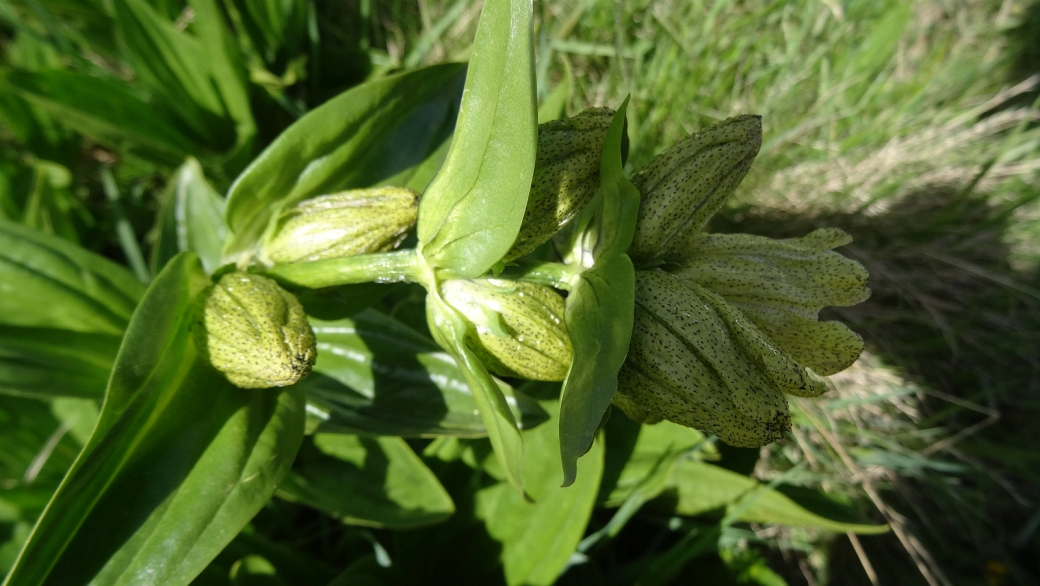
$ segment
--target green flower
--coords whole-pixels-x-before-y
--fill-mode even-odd
[[[467,342],[489,371],[495,374],[535,380],[556,381],[563,380],[569,369],[573,354],[564,320],[564,299],[551,288],[539,284],[493,279],[479,279],[467,280],[455,279],[441,283],[441,292],[445,301],[459,312],[468,321]]]
[[[575,117],[545,123],[539,126],[535,169],[524,219],[516,241],[503,260],[508,261],[523,257],[548,240],[576,216],[590,201],[598,188],[600,157],[606,134],[615,112],[608,108],[594,108],[586,110]]]
[[[869,297],[863,266],[830,250],[851,240],[843,231],[833,229],[816,231],[802,239],[778,240],[748,235],[698,235],[686,251],[679,269],[670,274],[659,270],[637,271],[635,321],[629,354],[619,376],[619,391],[614,404],[636,420],[649,422],[658,417],[713,433],[731,445],[755,447],[780,439],[791,423],[785,396],[816,397],[827,389],[818,375],[830,375],[850,366],[864,349],[861,338],[841,323],[816,321],[822,306],[856,304]]]
[[[760,236],[741,234],[702,234],[695,238],[675,275],[683,280],[700,285],[718,294],[741,313],[776,344],[801,364],[821,375],[831,375],[852,366],[863,350],[863,340],[842,323],[834,321],[818,322],[819,311],[826,306],[849,306],[865,301],[871,293],[865,285],[869,275],[861,264],[836,253],[831,249],[850,243],[852,238],[839,229],[819,229],[800,239],[776,240]]]
[[[770,344],[733,309],[711,292],[659,270],[637,271],[634,325],[628,356],[619,374],[618,393],[657,417],[713,433],[731,445],[756,447],[779,439],[790,425],[790,416],[783,390],[796,387],[805,392],[813,392],[819,385],[784,353]]]
[[[294,297],[269,278],[242,272],[224,274],[205,295],[202,316],[202,327],[198,329],[199,344],[213,366],[235,385],[242,388],[265,388],[291,385],[308,374],[316,359],[316,339],[301,305]]]
[[[701,132],[693,134],[665,150],[632,177],[632,183],[640,191],[641,199],[635,235],[628,254],[637,266],[650,264],[658,260],[675,258],[703,228],[712,215],[718,211],[747,173],[761,145],[762,132],[760,116],[746,115],[728,119]]]
[[[402,242],[416,222],[419,195],[410,189],[398,187],[380,187],[346,191],[306,200],[282,213],[273,232],[267,239],[261,251],[261,260],[267,264],[290,263],[390,251]]]

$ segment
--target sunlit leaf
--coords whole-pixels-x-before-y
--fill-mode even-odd
[[[304,411],[303,396],[299,389],[242,390],[233,386],[198,353],[191,330],[195,320],[193,309],[197,296],[211,284],[196,256],[186,252],[172,260],[152,284],[130,322],[112,374],[101,415],[92,436],[38,522],[7,581],[7,586],[45,584],[124,584],[146,574],[157,584],[172,585],[189,584],[267,501],[294,458],[303,436]]]
[[[535,160],[537,131],[531,23],[532,13],[531,0],[492,0],[484,4],[479,24],[454,137],[444,165],[428,189],[420,205],[417,230],[422,253],[434,266],[449,268],[459,277],[475,277],[484,273],[503,257],[516,239],[525,212]]]

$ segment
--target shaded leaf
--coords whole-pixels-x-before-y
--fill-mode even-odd
[[[434,475],[400,437],[364,437],[340,434],[316,434],[306,443],[291,472],[279,486],[279,495],[318,509],[349,524],[398,529],[406,529],[439,523],[453,514],[455,509],[451,499]]]
[[[525,446],[524,467],[525,489],[530,497],[530,501],[503,483],[476,492],[475,515],[483,521],[489,535],[502,543],[501,559],[507,583],[511,585],[549,585],[554,583],[576,549],[591,516],[603,469],[603,444],[601,439],[596,441],[580,465],[581,476],[572,486],[562,487],[561,463],[556,450],[559,440],[559,427],[552,422],[522,433]],[[558,416],[559,402],[542,400],[541,405],[555,420]]]
[[[30,396],[39,398],[62,396],[102,399],[122,336],[106,333],[78,332],[53,328],[34,328],[0,325],[0,393]]]
[[[56,328],[121,336],[145,287],[124,268],[106,259],[59,238],[41,233],[7,221],[0,221],[0,323],[25,327]]]
[[[7,581],[8,586],[51,583],[72,584],[112,584],[133,582],[143,571],[158,585],[189,584],[268,500],[293,459],[302,438],[304,415],[303,395],[299,389],[245,390],[233,387],[199,355],[191,331],[195,298],[211,284],[196,256],[186,252],[172,260],[152,284],[131,320],[113,371],[102,412],[92,436],[35,527]]]
[[[318,360],[311,375],[301,382],[313,410],[324,414],[317,426],[320,431],[406,436],[433,436],[484,437],[487,432],[471,390],[455,361],[431,340],[392,318],[372,310],[365,310],[351,318],[334,321],[311,320],[318,342]],[[514,418],[531,428],[545,420],[544,411],[520,393],[514,395],[507,385],[499,383]]]
[[[860,518],[854,510],[831,499],[823,507],[818,503],[809,505],[817,511],[829,515],[825,517],[800,504],[779,490],[763,485],[748,477],[697,460],[685,459],[675,465],[668,487],[658,503],[682,515],[692,515],[723,508],[736,520],[761,523],[770,523],[823,528],[831,531],[876,534],[888,531],[888,526],[872,524]],[[802,502],[811,503],[805,491],[792,491]],[[818,494],[815,498],[827,498]]]
[[[3,77],[20,95],[72,128],[100,142],[118,147],[128,143],[132,147],[137,147],[143,154],[162,162],[177,162],[196,149],[193,140],[178,128],[159,108],[135,94],[126,82],[113,78],[98,77],[62,70],[51,70],[39,72],[7,72]]]

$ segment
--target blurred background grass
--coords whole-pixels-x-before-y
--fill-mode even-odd
[[[876,520],[893,525],[893,533],[870,537],[760,528],[745,538],[789,584],[1040,584],[1040,124],[1040,2],[975,0],[716,0],[561,0],[536,2],[539,92],[543,98],[561,83],[572,83],[567,111],[617,103],[631,94],[629,167],[636,168],[681,137],[734,114],[760,113],[765,129],[763,148],[751,172],[712,230],[798,237],[818,227],[840,226],[856,238],[844,251],[870,270],[873,297],[863,305],[830,312],[867,338],[868,352],[851,370],[834,377],[834,391],[823,400],[798,402],[793,438],[762,450],[754,474],[844,493]],[[346,38],[328,55],[312,55],[308,65],[272,54],[251,76],[266,91],[254,101],[261,145],[289,121],[365,75],[467,57],[480,7],[478,0],[352,0],[321,3],[320,34]],[[58,123],[34,133],[8,124],[0,126],[0,144],[8,193],[24,182],[48,186],[39,205],[0,198],[1,212],[123,260],[127,248],[114,235],[122,225],[144,242],[162,185],[160,169],[139,160],[81,143]],[[69,65],[68,46],[97,24],[77,20],[76,2],[0,2],[6,67],[30,69]],[[100,49],[75,67],[96,67],[130,80],[133,74]],[[185,15],[182,1],[153,1],[172,18]],[[112,205],[106,186],[121,189],[124,206]],[[64,12],[48,15],[43,5],[62,5]],[[313,82],[320,57],[324,86]],[[63,30],[47,18],[75,23]]]

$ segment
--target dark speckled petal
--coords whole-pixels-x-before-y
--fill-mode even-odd
[[[224,274],[215,286],[206,293],[202,316],[202,327],[196,331],[202,336],[200,347],[204,348],[212,365],[226,376],[230,382],[242,388],[265,388],[291,385],[308,374],[316,359],[316,339],[301,305],[292,295],[282,289],[272,279],[242,272]]]
[[[529,198],[522,226],[513,246],[503,260],[510,261],[526,255],[548,240],[576,216],[589,203],[599,186],[600,157],[607,131],[615,114],[614,109],[593,107],[572,118],[549,122],[539,126],[536,164]]]

